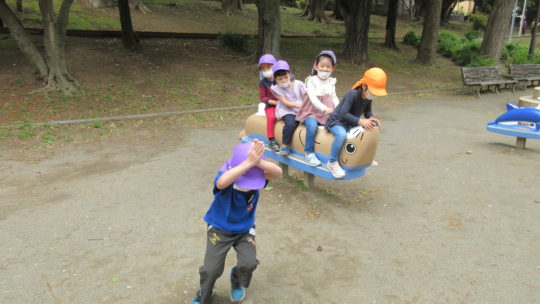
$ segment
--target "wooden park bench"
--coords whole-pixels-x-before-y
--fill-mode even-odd
[[[530,81],[533,86],[536,80],[540,85],[540,64],[511,64],[509,66],[510,76],[515,80],[519,82],[524,81],[524,88],[527,89],[527,83]]]
[[[501,74],[499,66],[490,66],[488,67],[462,67],[462,71],[463,81],[466,86],[477,86],[478,88],[477,93],[479,98],[483,87],[486,86],[488,91],[492,85],[495,89],[496,94],[502,84],[506,89],[508,85],[511,85],[512,91],[514,93],[514,86],[518,81]]]

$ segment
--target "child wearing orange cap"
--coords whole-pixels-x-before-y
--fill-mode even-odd
[[[339,153],[344,142],[345,142],[348,130],[356,126],[361,126],[368,131],[372,130],[375,126],[380,126],[381,124],[379,120],[373,116],[372,109],[372,101],[377,96],[387,96],[386,85],[387,77],[385,72],[379,68],[371,68],[365,72],[362,78],[354,84],[352,88],[344,97],[327,120],[325,126],[335,137],[331,147],[330,155],[327,167],[335,178],[341,178],[345,176],[345,172],[340,166],[338,162]]]

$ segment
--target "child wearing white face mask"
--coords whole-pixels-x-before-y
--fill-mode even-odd
[[[339,102],[335,89],[336,79],[330,76],[335,69],[336,57],[334,53],[328,49],[318,54],[314,63],[311,76],[306,79],[306,83],[307,99],[298,113],[296,119],[300,122],[305,124],[306,128],[306,135],[304,152],[306,162],[312,166],[319,166],[321,163],[314,152],[315,146],[315,137],[317,132],[318,126],[326,123],[328,116],[332,113]]]
[[[285,123],[283,130],[282,144],[279,151],[279,154],[284,156],[289,155],[291,151],[289,146],[291,142],[294,131],[298,125],[298,121],[296,121],[296,115],[299,109],[302,105],[305,94],[305,87],[303,82],[294,79],[294,75],[291,74],[289,66],[287,62],[279,59],[273,67],[274,77],[274,84],[272,87],[272,91],[275,96],[278,97],[278,102],[276,108],[276,117],[282,119]]]
[[[271,88],[273,81],[273,73],[272,68],[276,61],[275,57],[270,54],[263,54],[259,60],[260,79],[259,88],[259,94],[261,102],[265,104],[265,109],[267,128],[268,145],[270,149],[276,152],[279,151],[279,146],[275,138],[274,131],[274,127],[276,119],[275,115],[275,111],[277,103],[277,98],[273,94]]]
[[[328,119],[325,126],[335,137],[331,147],[330,157],[327,166],[335,178],[341,178],[345,176],[345,173],[338,163],[338,157],[342,146],[346,139],[348,130],[356,126],[361,126],[369,132],[376,126],[381,126],[380,121],[372,115],[372,101],[377,96],[387,96],[386,85],[387,77],[385,72],[379,68],[371,68],[365,72],[362,78],[354,84],[352,88],[343,98]]]

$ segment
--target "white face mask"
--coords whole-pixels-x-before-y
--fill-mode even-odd
[[[267,71],[263,71],[262,74],[265,78],[273,78],[273,74],[272,70],[265,70]]]
[[[370,90],[366,91],[366,99],[373,100],[377,97],[375,96],[368,91]]]
[[[331,73],[332,72],[320,72],[318,71],[317,73],[318,77],[324,80],[328,79],[330,77]]]
[[[285,82],[278,82],[278,84],[281,88],[285,88],[289,87],[290,84],[290,80],[289,80]]]

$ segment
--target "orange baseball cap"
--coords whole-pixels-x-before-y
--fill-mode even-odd
[[[376,96],[384,96],[388,95],[386,88],[387,77],[385,72],[380,68],[372,68],[367,70],[364,74],[362,78],[353,85],[352,89],[356,89],[361,85],[365,83],[367,85],[369,92]]]

